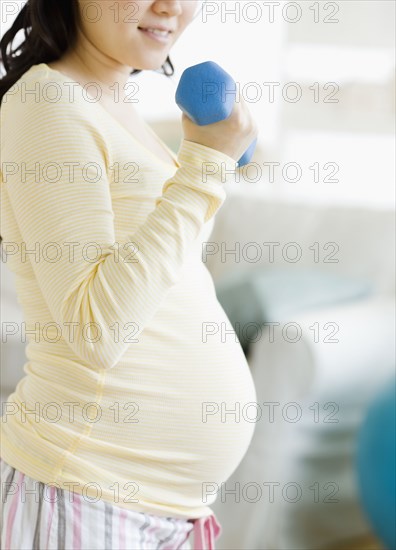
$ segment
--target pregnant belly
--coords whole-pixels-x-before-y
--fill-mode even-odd
[[[211,277],[204,266],[199,264],[195,276],[174,287],[147,328],[139,336],[139,342],[132,344],[118,366],[110,371],[108,380],[111,387],[111,377],[127,371],[133,378],[133,394],[139,404],[140,423],[133,426],[134,444],[154,447],[161,437],[161,449],[168,450],[170,458],[174,451],[183,453],[188,449],[188,461],[197,476],[205,480],[211,475],[217,480],[226,479],[236,468],[246,452],[252,438],[255,426],[256,391],[247,361],[230,322],[216,297]]]
[[[29,363],[28,375],[18,386],[18,401],[26,401],[28,410],[34,410],[36,404],[53,402],[85,404],[97,401],[100,415],[90,422],[76,406],[72,423],[69,418],[69,408],[63,409],[57,423],[42,418],[36,423],[14,425],[16,416],[12,416],[7,426],[9,433],[23,441],[29,438],[29,448],[38,448],[37,457],[56,454],[54,470],[70,482],[81,477],[81,481],[101,479],[103,486],[111,487],[115,480],[122,488],[132,481],[138,483],[140,502],[166,506],[168,511],[170,505],[191,510],[212,502],[214,497],[205,500],[203,493],[205,486],[218,487],[230,477],[247,451],[255,429],[254,407],[257,397],[249,366],[227,316],[217,300],[212,280],[205,266],[196,261],[193,269],[187,270],[180,283],[174,286],[159,306],[157,313],[114,368],[98,374],[70,363],[60,366],[47,360],[45,366],[35,362]]]

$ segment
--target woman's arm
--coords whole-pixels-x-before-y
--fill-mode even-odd
[[[22,261],[30,262],[45,301],[66,342],[77,356],[93,369],[109,369],[116,365],[130,344],[124,341],[123,328],[127,323],[136,323],[137,330],[134,336],[138,337],[157,310],[170,289],[179,279],[183,262],[204,223],[213,217],[225,199],[225,192],[220,170],[202,179],[202,162],[224,163],[227,170],[235,170],[235,161],[225,154],[199,144],[183,140],[178,158],[181,165],[173,177],[164,183],[162,196],[157,199],[156,207],[139,228],[128,236],[128,242],[136,245],[115,244],[114,216],[107,170],[109,163],[108,152],[102,136],[84,115],[84,105],[62,101],[55,103],[30,99],[23,103],[12,99],[1,108],[3,135],[7,136],[2,145],[3,179],[23,241],[20,245]],[[96,323],[102,334],[96,342],[91,342],[84,334],[90,323]],[[114,335],[114,326],[117,322],[120,329],[119,342]],[[8,167],[16,165],[19,169],[15,173]],[[93,328],[92,339],[98,332]],[[74,322],[75,334],[70,328]]]

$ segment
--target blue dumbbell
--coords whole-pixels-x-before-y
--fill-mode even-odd
[[[176,102],[180,109],[196,124],[202,126],[218,122],[226,119],[231,115],[236,99],[237,90],[235,82],[231,76],[217,64],[211,61],[207,61],[190,67],[183,72],[176,93]],[[238,162],[239,167],[249,163],[252,157],[258,140],[256,138]]]

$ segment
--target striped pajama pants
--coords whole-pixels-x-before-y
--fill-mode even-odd
[[[190,520],[160,516],[125,509],[101,500],[95,502],[87,501],[83,495],[48,485],[33,479],[12,467],[0,457],[1,476],[0,509],[0,548],[4,550],[191,550],[190,535],[194,537],[194,550],[214,550],[214,540],[220,535],[221,527],[214,515],[196,520]]]

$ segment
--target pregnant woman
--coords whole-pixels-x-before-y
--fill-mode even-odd
[[[0,82],[1,116],[1,230],[3,255],[13,274],[25,321],[18,329],[26,345],[25,375],[4,404],[1,422],[1,547],[5,549],[147,549],[170,550],[190,548],[190,534],[197,549],[212,548],[222,529],[210,507],[220,488],[238,466],[252,439],[254,424],[237,415],[238,408],[256,400],[255,388],[241,347],[236,337],[222,337],[220,329],[233,330],[217,299],[213,281],[202,259],[202,239],[226,197],[221,169],[204,176],[206,162],[232,170],[258,133],[243,100],[236,104],[229,119],[200,128],[182,114],[183,140],[176,156],[143,121],[130,98],[138,83],[129,79],[136,71],[162,69],[165,75],[173,73],[169,50],[203,6],[198,0],[89,1],[85,0],[28,0],[1,42],[2,61],[7,72]],[[13,38],[20,29],[26,30],[19,48],[10,49]],[[206,324],[220,328],[215,335],[205,336]]]

